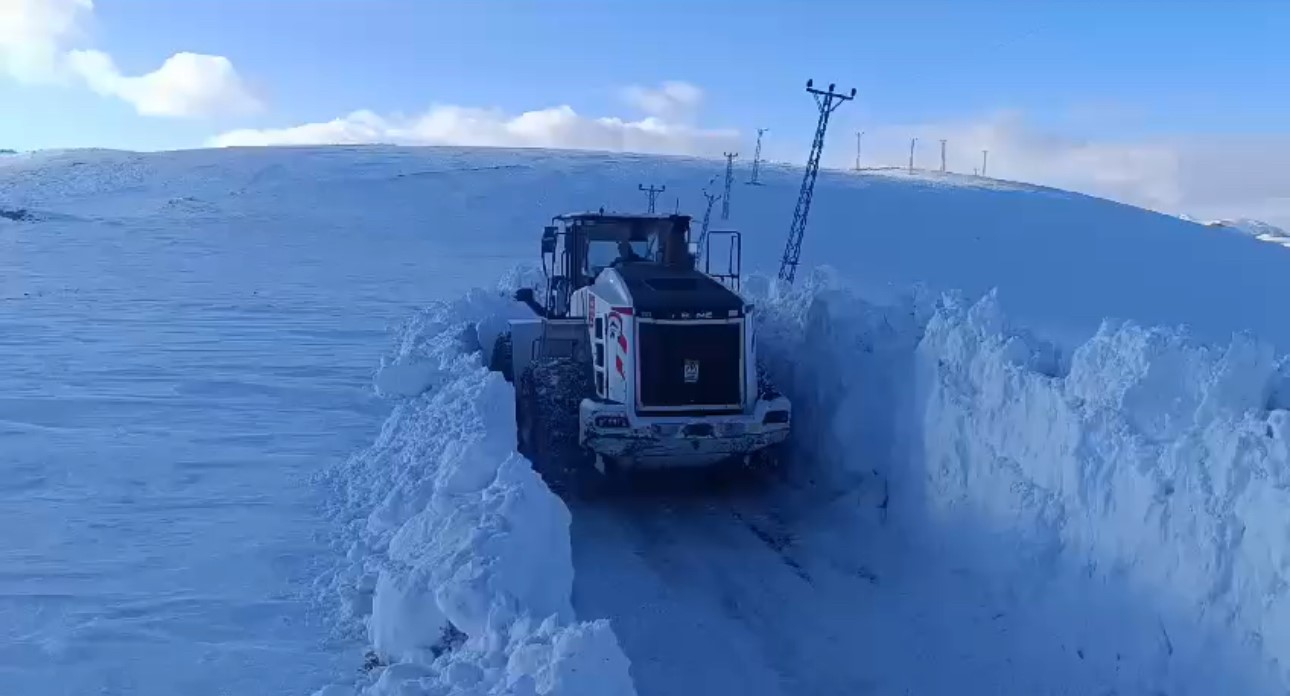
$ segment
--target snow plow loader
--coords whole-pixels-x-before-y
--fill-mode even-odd
[[[698,245],[690,241],[690,216],[606,214],[602,211],[556,216],[541,239],[542,265],[547,281],[540,301],[534,288],[519,289],[515,298],[532,309],[533,318],[511,320],[494,347],[490,366],[516,385],[517,446],[554,488],[584,474],[612,476],[637,470],[724,465],[773,466],[779,446],[789,435],[791,412],[789,400],[775,390],[757,363],[753,309],[738,293],[741,248],[738,231],[714,232],[706,241],[725,235],[729,252],[725,273],[697,270]]]

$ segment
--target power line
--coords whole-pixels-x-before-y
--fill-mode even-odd
[[[813,80],[807,80],[806,89],[815,99],[819,113],[813,144],[809,155],[782,260],[778,276],[780,280],[791,284],[795,278],[815,183],[818,174],[820,158],[830,115],[843,103],[854,98],[856,90],[852,88],[849,95],[834,92],[835,84],[830,84],[826,92],[813,88]]]

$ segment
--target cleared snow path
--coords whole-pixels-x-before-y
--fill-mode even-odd
[[[966,570],[931,563],[926,556],[904,548],[879,523],[879,497],[816,506],[807,520],[776,512],[783,502],[782,491],[610,502],[574,508],[575,610],[586,619],[608,617],[629,658],[638,693],[648,696],[682,692],[750,695],[956,693],[966,684],[990,692],[1067,693],[1035,669],[1016,669],[1018,643],[1006,635],[1019,628],[982,581]],[[1036,629],[1028,637],[1039,646],[1051,643],[1048,634]]]
[[[586,618],[608,617],[632,661],[631,672],[640,694],[691,693],[788,694],[815,693],[863,693],[871,684],[872,667],[867,660],[850,659],[857,631],[872,584],[862,568],[848,574],[801,557],[789,538],[793,530],[766,513],[756,495],[739,500],[656,499],[577,506],[574,511],[575,609]]]

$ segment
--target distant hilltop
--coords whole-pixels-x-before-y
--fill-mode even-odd
[[[17,150],[0,148],[0,155],[7,155],[18,154]]]

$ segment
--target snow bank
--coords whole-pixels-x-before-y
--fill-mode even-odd
[[[902,469],[907,460],[908,430],[914,354],[921,334],[934,309],[935,298],[919,287],[889,306],[870,303],[857,294],[831,268],[818,269],[796,287],[787,288],[756,277],[745,284],[745,293],[758,309],[757,343],[759,353],[777,385],[794,403],[793,445],[797,461],[810,462],[809,470],[789,469],[788,474],[803,473],[819,485],[848,490],[870,476],[888,477],[897,463]]]
[[[972,306],[947,302],[930,322],[918,351],[925,503],[930,516],[948,521],[967,516],[990,530],[1011,532],[1023,542],[1009,557],[978,555],[1008,572],[1022,567],[1050,574],[1077,570],[1093,585],[1122,583],[1155,604],[1175,658],[1171,669],[1223,689],[1221,655],[1234,664],[1245,647],[1269,661],[1283,684],[1290,679],[1290,540],[1290,411],[1268,409],[1281,379],[1271,349],[1239,335],[1225,349],[1195,345],[1179,332],[1106,322],[1091,340],[1074,351],[1066,377],[1053,376],[1033,369],[1031,345],[1008,332],[993,294]]]
[[[1009,326],[993,292],[974,304],[952,295],[936,299],[916,293],[891,306],[871,306],[828,274],[818,274],[794,291],[753,283],[751,292],[766,310],[759,338],[776,376],[795,403],[799,460],[812,465],[799,475],[824,488],[882,487],[881,504],[908,543],[920,543],[954,567],[990,580],[1001,615],[1008,614],[1016,653],[1069,687],[1177,693],[1284,693],[1290,677],[1290,501],[1290,406],[1286,361],[1249,337],[1236,336],[1227,347],[1201,346],[1179,331],[1110,322],[1068,355]],[[1033,646],[1018,636],[1042,636],[1052,647]]]
[[[499,294],[477,291],[453,303],[439,303],[419,314],[401,330],[393,355],[385,360],[374,381],[379,392],[397,400],[376,442],[329,476],[340,501],[335,513],[346,530],[347,564],[332,582],[351,620],[364,628],[374,650],[372,678],[358,685],[365,694],[597,694],[633,694],[627,660],[607,622],[576,622],[571,605],[573,574],[567,509],[514,449],[513,390],[501,377],[484,369],[475,321],[515,311]]]

